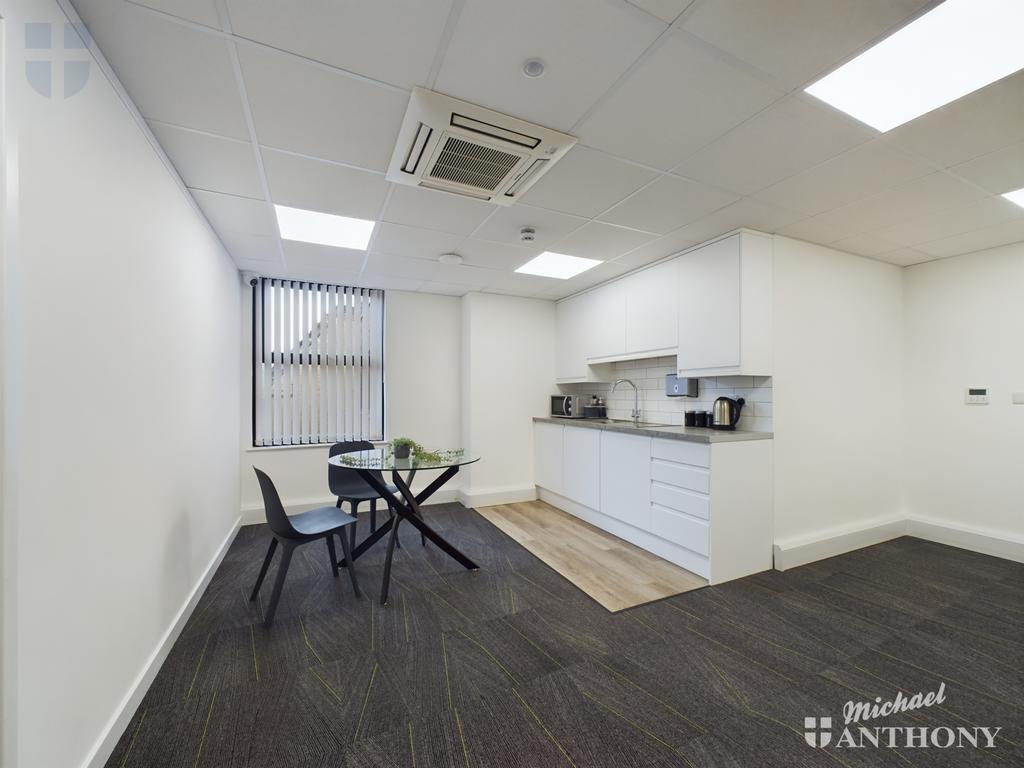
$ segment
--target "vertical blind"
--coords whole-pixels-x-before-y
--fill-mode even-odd
[[[255,446],[315,444],[349,440],[382,440],[383,436],[383,291],[260,277],[253,289],[253,417]]]

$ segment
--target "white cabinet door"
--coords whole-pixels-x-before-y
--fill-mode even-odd
[[[735,235],[682,255],[678,259],[678,367],[679,371],[722,368],[739,368],[740,362],[740,235]]]
[[[644,437],[602,430],[600,460],[601,471],[600,496],[600,512],[646,531],[651,531],[652,523],[650,494],[651,490],[651,439]]]
[[[678,263],[675,259],[627,276],[622,282],[625,286],[626,314],[626,333],[625,344],[627,353],[642,353],[668,349],[677,347],[679,325],[677,308],[679,297]]]
[[[587,358],[598,358],[622,355],[626,352],[626,290],[622,281],[616,281],[602,286],[582,296],[585,301],[587,352]]]
[[[534,422],[535,462],[535,484],[559,494],[563,494],[563,436],[564,428],[560,425],[543,422]]]
[[[600,443],[601,431],[587,428],[567,426],[563,428],[563,490],[562,495],[586,507],[596,510],[600,508]]]
[[[586,332],[584,296],[579,296],[556,303],[556,377],[560,380],[584,380],[587,376],[588,369],[585,350]]]

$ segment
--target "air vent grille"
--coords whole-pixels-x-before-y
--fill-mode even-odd
[[[429,173],[430,177],[489,191],[493,191],[504,181],[508,174],[522,159],[520,155],[509,153],[447,135],[445,144]]]

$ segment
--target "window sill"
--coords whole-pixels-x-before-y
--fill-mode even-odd
[[[266,452],[317,449],[328,450],[333,443],[319,443],[317,444],[306,444],[271,446],[254,446],[248,445],[243,448],[244,452],[260,453]],[[388,443],[385,441],[370,441],[377,447],[382,447]]]

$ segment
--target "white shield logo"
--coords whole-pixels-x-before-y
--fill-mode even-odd
[[[808,716],[805,720],[805,740],[810,747],[821,748],[825,747],[831,743],[831,735],[832,719],[828,717],[816,718]]]

